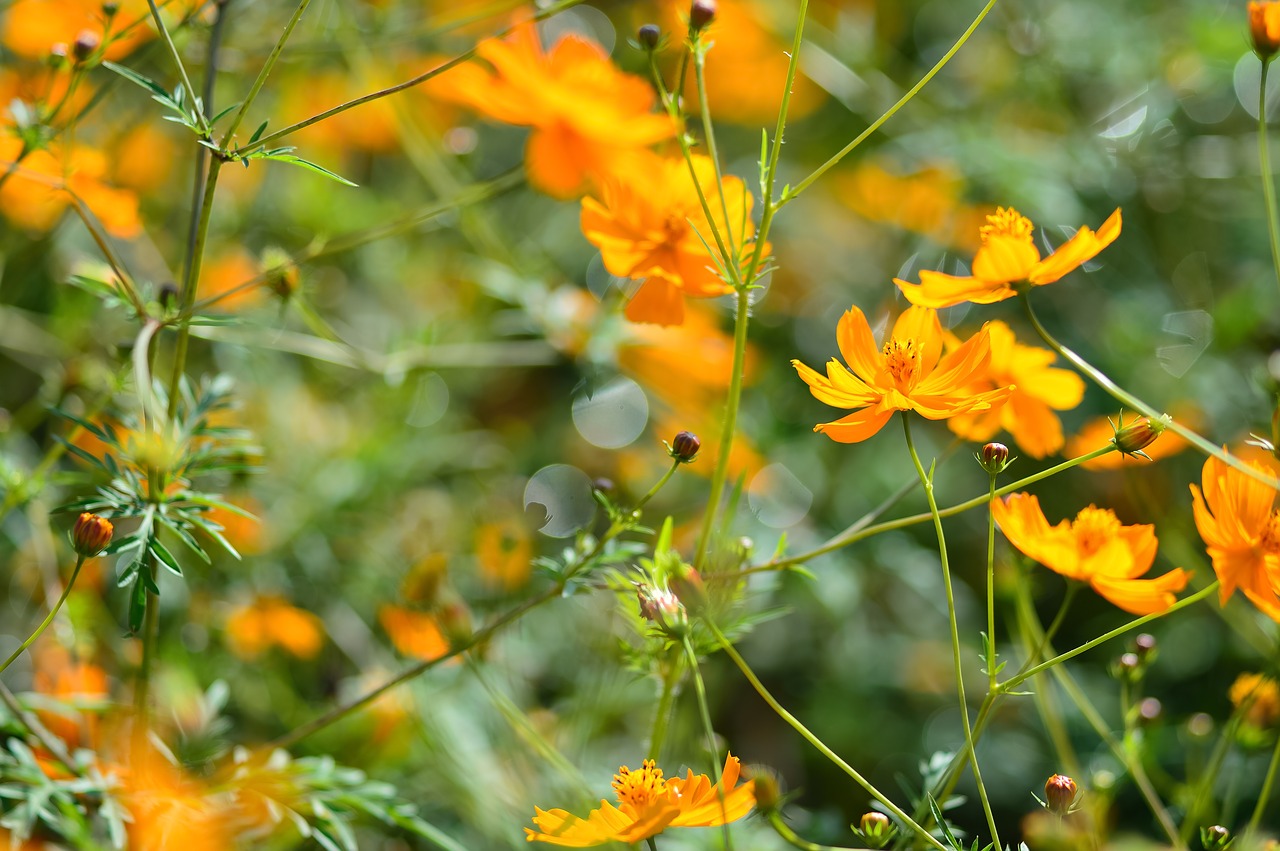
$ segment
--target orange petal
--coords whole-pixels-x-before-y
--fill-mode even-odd
[[[648,278],[626,307],[624,312],[627,318],[634,322],[654,323],[660,325],[680,325],[684,319],[684,297],[679,288],[670,282],[657,278]]]
[[[880,372],[884,357],[877,346],[864,313],[855,305],[843,314],[837,325],[837,343],[841,354],[853,372],[865,381],[874,381]]]
[[[1003,285],[993,285],[976,277],[955,277],[941,273],[924,270],[920,272],[921,284],[913,284],[895,278],[894,282],[909,302],[917,306],[940,309],[966,302],[978,304],[988,304],[1014,297],[1017,293],[1010,287]]]
[[[1184,570],[1179,568],[1153,579],[1120,579],[1103,576],[1094,576],[1090,582],[1095,591],[1113,604],[1129,613],[1140,616],[1168,610],[1176,600],[1175,594],[1185,588],[1190,575]]]
[[[1039,285],[1053,283],[1095,256],[1117,238],[1121,229],[1121,212],[1117,208],[1096,233],[1087,227],[1081,227],[1077,233],[1048,257],[1036,264],[1027,277],[1033,283]]]
[[[1028,240],[1010,236],[996,234],[991,236],[975,255],[973,263],[973,276],[987,283],[990,287],[1025,280],[1040,258],[1039,253],[1034,244]]]
[[[876,434],[888,421],[894,412],[893,410],[882,411],[867,408],[835,421],[816,425],[813,431],[823,433],[835,441],[843,443],[853,443],[860,442]]]

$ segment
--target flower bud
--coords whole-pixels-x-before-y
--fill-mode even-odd
[[[876,811],[871,811],[863,814],[859,822],[858,831],[870,848],[881,848],[887,843],[894,833],[894,826],[886,814]]]
[[[1135,641],[1135,652],[1141,661],[1148,664],[1154,661],[1157,651],[1157,642],[1154,636],[1144,633],[1138,635]]]
[[[669,582],[670,590],[683,605],[688,610],[696,614],[702,611],[706,606],[708,599],[704,582],[697,570],[686,565],[681,565],[681,571],[672,577]]]
[[[696,457],[701,447],[700,439],[692,433],[687,431],[681,431],[674,438],[668,448],[669,454],[672,458],[681,463],[691,463]]]
[[[81,513],[74,526],[71,535],[71,541],[74,551],[81,556],[87,558],[96,556],[111,542],[114,530],[112,524],[106,519],[93,513]]]
[[[690,30],[695,33],[699,32],[713,21],[717,10],[716,0],[693,0],[690,10],[689,22]]]
[[[616,487],[615,483],[610,479],[606,477],[599,477],[592,481],[592,490],[605,494],[611,493]]]
[[[1047,780],[1044,788],[1046,808],[1057,815],[1062,816],[1069,814],[1076,800],[1078,792],[1077,785],[1073,779],[1065,775],[1055,774]]]
[[[1248,24],[1252,43],[1256,54],[1265,61],[1275,54],[1280,47],[1280,5],[1272,0],[1251,0],[1247,6]]]
[[[179,295],[179,290],[176,284],[172,282],[167,282],[160,287],[158,294],[158,300],[163,310],[169,310],[175,303]]]
[[[101,41],[100,37],[91,30],[82,30],[78,35],[73,45],[72,51],[75,58],[78,62],[83,62],[91,56],[97,49]]]
[[[1141,451],[1153,443],[1167,428],[1169,420],[1167,416],[1153,420],[1148,417],[1139,417],[1128,424],[1117,427],[1113,440],[1119,451],[1125,454],[1147,456]]]
[[[1004,471],[1010,462],[1010,451],[1006,445],[995,442],[991,442],[984,445],[975,457],[984,470],[994,476]]]
[[[263,251],[260,260],[264,273],[264,285],[283,300],[288,300],[298,289],[300,277],[298,268],[289,254],[281,248],[270,246]]]
[[[1200,835],[1202,845],[1206,851],[1225,851],[1233,843],[1234,839],[1230,831],[1221,825],[1213,825],[1213,826],[1201,828]]]
[[[441,607],[437,615],[438,625],[451,647],[458,647],[467,643],[471,640],[473,634],[470,611],[463,602],[451,602]]]
[[[1142,700],[1137,707],[1138,719],[1139,723],[1145,725],[1150,725],[1159,719],[1162,713],[1163,708],[1161,702],[1155,698],[1149,697]]]
[[[68,54],[68,47],[64,42],[59,42],[52,45],[47,60],[48,65],[53,68],[58,69],[65,66]]]
[[[782,801],[781,786],[778,776],[775,771],[767,766],[753,765],[748,767],[744,772],[748,779],[754,780],[754,791],[757,808],[764,813],[775,811],[780,807]]]
[[[640,45],[645,49],[651,51],[657,48],[661,37],[661,29],[655,24],[643,24],[637,31],[637,38]]]
[[[687,623],[684,606],[672,591],[657,588],[646,584],[635,583],[641,616],[666,630],[679,633]]]
[[[119,10],[119,3],[114,0],[104,0],[101,7],[104,16],[109,19],[113,17]]]

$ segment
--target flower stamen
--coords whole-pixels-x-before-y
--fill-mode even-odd
[[[885,360],[887,370],[900,385],[912,385],[919,371],[921,346],[913,339],[902,340],[893,338],[883,344],[882,350]]]
[[[1079,552],[1085,556],[1092,556],[1115,537],[1121,528],[1121,524],[1112,510],[1097,508],[1093,505],[1081,510],[1071,525],[1076,537]]]
[[[645,760],[641,769],[633,771],[626,766],[621,767],[612,784],[620,804],[630,805],[638,810],[642,810],[651,804],[667,796],[666,782],[662,771],[653,760]]]
[[[982,242],[986,244],[991,236],[1001,236],[1008,237],[1029,243],[1033,241],[1034,226],[1031,220],[1021,214],[1014,208],[997,207],[996,213],[986,216],[987,224],[980,227],[979,231]]]

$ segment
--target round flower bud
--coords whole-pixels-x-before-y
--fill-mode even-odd
[[[1149,697],[1142,700],[1137,707],[1138,713],[1138,718],[1140,723],[1146,725],[1153,723],[1159,719],[1162,713],[1162,704],[1158,699]]]
[[[1251,40],[1255,51],[1259,57],[1265,61],[1275,54],[1280,48],[1280,5],[1272,0],[1252,0],[1247,6],[1248,23]]]
[[[1113,440],[1120,452],[1127,454],[1139,454],[1145,448],[1153,443],[1166,430],[1168,423],[1168,418],[1159,418],[1154,420],[1148,417],[1139,417],[1126,425],[1123,425],[1116,430]]]
[[[716,0],[693,0],[690,10],[689,24],[692,32],[699,32],[713,21],[717,10]]]
[[[1065,775],[1055,774],[1047,780],[1044,788],[1046,808],[1057,815],[1062,816],[1070,812],[1078,793],[1078,787],[1073,779]]]
[[[89,58],[97,49],[101,40],[97,34],[89,30],[83,30],[78,35],[73,45],[72,51],[75,58],[78,62],[82,62]]]
[[[260,260],[264,273],[264,285],[283,300],[288,300],[298,289],[300,277],[299,271],[291,256],[281,248],[270,246],[263,251]]]
[[[592,481],[592,489],[598,492],[606,494],[611,493],[616,487],[615,483],[610,479],[606,477],[599,477]]]
[[[104,16],[110,19],[119,11],[119,3],[114,0],[104,0],[101,7]]]
[[[644,49],[652,51],[657,48],[661,37],[661,29],[655,24],[643,24],[638,30],[637,37],[639,43]]]
[[[470,611],[463,602],[450,602],[438,609],[437,618],[441,631],[453,647],[465,644],[471,640],[473,632]]]
[[[674,438],[669,447],[669,453],[672,458],[682,463],[691,463],[696,457],[701,447],[700,439],[693,433],[686,431],[681,431]]]
[[[50,67],[57,69],[65,66],[68,54],[68,48],[65,43],[59,42],[51,45],[47,61]]]
[[[682,632],[687,623],[684,607],[676,596],[670,591],[654,587],[647,584],[635,583],[641,616],[665,630],[678,633]]]
[[[991,442],[984,445],[976,457],[981,466],[991,475],[996,475],[1004,471],[1010,462],[1010,451],[1006,445],[995,442]]]
[[[71,541],[74,551],[81,556],[87,558],[96,556],[111,542],[114,530],[112,524],[106,519],[93,513],[81,513],[71,532]]]
[[[886,814],[876,811],[871,811],[863,814],[859,822],[858,831],[871,848],[882,848],[894,834],[894,826]]]
[[[1157,650],[1157,642],[1154,636],[1144,633],[1137,636],[1135,640],[1135,652],[1141,661],[1148,664],[1154,660]]]
[[[762,812],[767,813],[778,809],[782,801],[782,797],[779,779],[775,771],[767,766],[753,765],[747,768],[744,773],[750,779],[754,781],[754,789],[757,808]]]
[[[1214,825],[1200,829],[1201,843],[1206,851],[1225,851],[1232,844],[1233,838],[1231,832],[1226,828],[1220,825]]]

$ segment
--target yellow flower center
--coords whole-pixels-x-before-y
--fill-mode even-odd
[[[1121,527],[1119,520],[1110,509],[1100,509],[1090,506],[1081,510],[1073,522],[1072,527],[1080,553],[1086,556],[1092,556],[1115,537]]]
[[[986,216],[987,224],[979,228],[981,239],[984,244],[993,236],[1003,236],[1031,243],[1033,240],[1034,226],[1032,222],[1013,208],[998,207],[996,213]]]
[[[913,339],[902,340],[893,338],[883,344],[882,350],[888,371],[898,383],[908,385],[913,382],[919,371],[921,346]]]
[[[666,213],[663,228],[667,244],[681,241],[689,229],[688,218],[684,211],[675,211]]]
[[[1259,549],[1268,554],[1280,554],[1280,508],[1273,511],[1263,528],[1259,540]]]
[[[620,804],[630,804],[638,810],[642,810],[651,804],[666,797],[666,783],[661,769],[657,768],[654,760],[645,760],[640,770],[632,771],[626,766],[621,767],[612,784]]]

